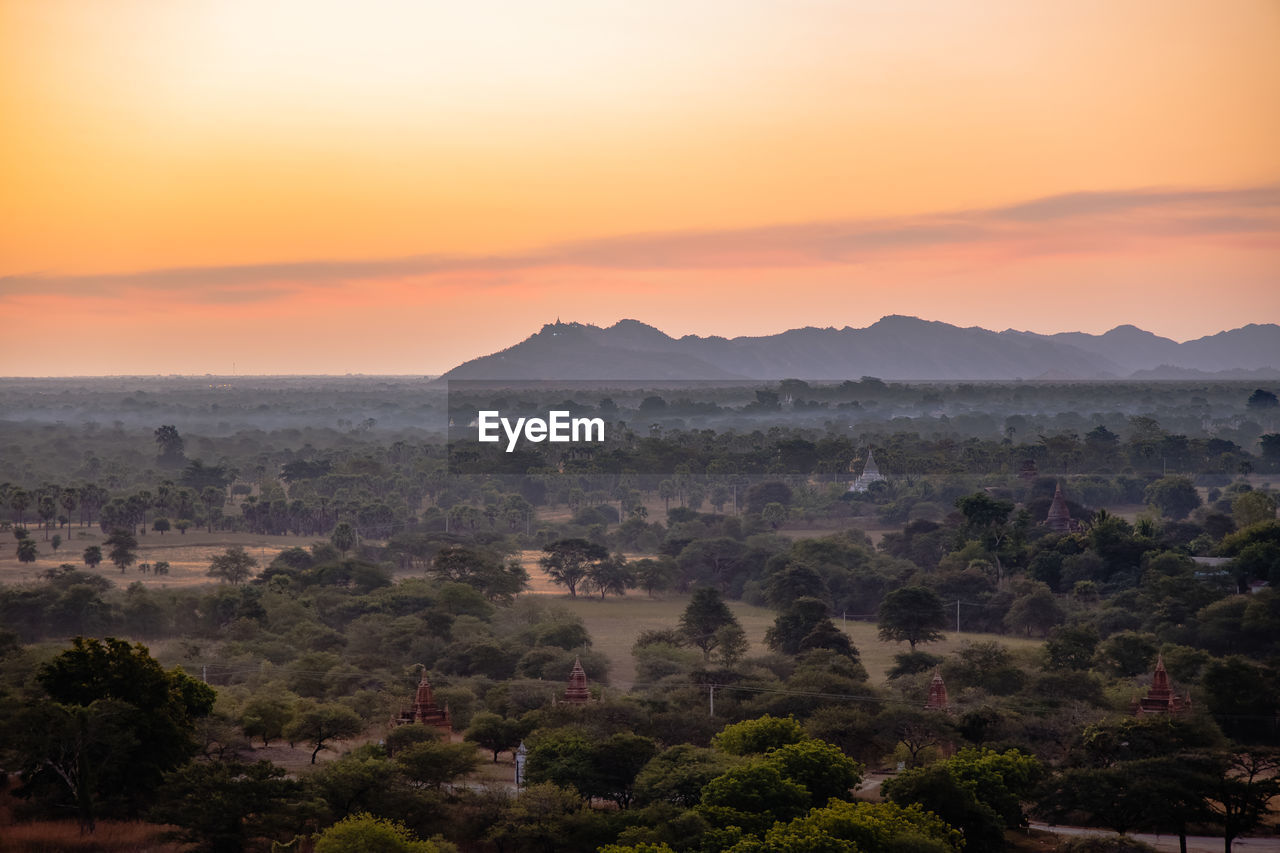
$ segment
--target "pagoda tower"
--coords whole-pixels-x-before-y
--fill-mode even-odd
[[[1152,684],[1146,696],[1138,700],[1133,706],[1135,716],[1151,714],[1176,714],[1190,709],[1191,703],[1189,694],[1185,697],[1179,696],[1173,692],[1170,680],[1161,655],[1159,655],[1153,676]]]
[[[1051,530],[1058,532],[1069,532],[1074,526],[1059,482],[1056,486],[1052,502],[1044,523]]]
[[[938,666],[935,671],[930,684],[928,698],[925,706],[926,710],[940,711],[945,712],[949,710],[949,703],[947,691]]]
[[[866,462],[862,472],[849,487],[848,492],[866,492],[872,483],[885,481],[886,479],[879,471],[872,450],[869,446]]]
[[[572,669],[568,686],[564,694],[564,701],[571,704],[585,704],[591,699],[588,687],[586,674],[580,662],[580,658],[576,658]]]
[[[441,708],[435,703],[431,686],[424,668],[411,708],[402,712],[395,722],[399,725],[416,723],[436,727],[447,733],[452,731],[451,717],[448,707]]]

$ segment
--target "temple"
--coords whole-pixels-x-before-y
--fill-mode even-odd
[[[586,704],[591,698],[587,682],[587,677],[579,659],[575,659],[568,685],[563,697],[564,701],[571,704]]]
[[[435,703],[431,687],[424,668],[415,696],[415,700],[411,708],[402,712],[393,722],[396,725],[412,724],[416,723],[436,727],[447,733],[452,731],[451,717],[448,707],[440,708]]]
[[[1077,525],[1071,517],[1060,483],[1056,485],[1052,502],[1044,523],[1052,531],[1063,533],[1076,529]]]
[[[924,707],[928,710],[945,712],[949,710],[949,702],[946,688],[938,667],[935,667],[935,671],[929,687],[928,698]]]
[[[867,458],[862,472],[849,487],[848,492],[866,492],[872,483],[886,481],[886,479],[879,471],[872,452],[871,448],[868,448]]]
[[[1184,697],[1176,695],[1172,690],[1170,680],[1161,654],[1157,661],[1151,686],[1146,696],[1134,702],[1132,706],[1134,715],[1139,716],[1150,714],[1176,714],[1189,710],[1191,706],[1190,694]]]

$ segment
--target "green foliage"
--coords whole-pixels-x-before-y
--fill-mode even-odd
[[[350,816],[327,828],[316,837],[314,849],[315,853],[456,853],[457,847],[441,840],[422,841],[401,823],[365,813]]]
[[[464,738],[493,753],[493,759],[496,764],[500,752],[515,750],[527,732],[521,721],[508,719],[499,715],[490,713],[481,713],[474,716]]]
[[[714,748],[726,754],[739,756],[760,755],[784,746],[803,742],[807,737],[801,724],[791,717],[782,718],[766,715],[759,718],[728,725],[711,740]]]
[[[272,740],[282,737],[286,727],[293,717],[293,709],[289,700],[277,695],[260,695],[252,698],[241,708],[240,725],[245,735],[249,737],[261,737],[264,746],[268,746]]]
[[[613,800],[621,808],[627,808],[634,798],[634,787],[637,776],[658,750],[651,739],[628,732],[616,733],[602,740],[589,739],[581,730],[562,729],[538,734],[527,755],[526,777],[530,783],[549,782],[563,788],[576,790],[585,798],[601,798]]]
[[[243,583],[252,576],[253,569],[258,566],[257,560],[247,554],[242,546],[234,546],[229,548],[222,554],[214,556],[211,560],[207,575],[235,585]]]
[[[878,624],[880,639],[887,641],[908,641],[913,652],[918,643],[935,641],[942,638],[941,628],[946,625],[946,616],[940,598],[929,589],[916,586],[905,586],[886,595],[879,609]]]
[[[776,821],[786,821],[798,817],[808,811],[811,800],[810,793],[803,785],[785,778],[774,765],[758,759],[730,769],[706,785],[697,811],[713,826],[723,827],[736,826],[753,835],[761,834]]]
[[[741,627],[717,590],[711,587],[698,587],[694,592],[680,619],[680,629],[688,642],[702,650],[705,658],[709,658],[711,653],[729,636],[717,633],[723,628],[729,626]]]
[[[832,799],[845,800],[850,798],[852,790],[860,784],[864,768],[831,744],[818,740],[808,739],[796,743],[784,745],[767,753],[764,758],[764,762],[776,768],[784,778],[802,785],[809,793],[811,806],[820,807]]]
[[[312,748],[311,763],[315,764],[319,751],[332,748],[331,742],[338,739],[353,737],[363,731],[365,724],[361,717],[345,705],[334,703],[310,703],[301,707],[284,731],[284,736],[292,742],[304,742]]]
[[[775,825],[765,835],[762,843],[746,840],[729,849],[729,853],[959,853],[964,843],[961,833],[918,805],[903,806],[892,802],[833,802],[789,823]]]
[[[397,751],[395,755],[395,760],[405,777],[418,786],[438,789],[475,770],[480,761],[472,744],[454,744],[429,740],[415,743]]]
[[[214,853],[234,853],[262,843],[289,838],[304,830],[305,824],[317,808],[304,798],[302,782],[287,778],[284,769],[264,760],[251,764],[232,761],[191,763],[167,775],[149,817],[154,821],[179,827],[176,837],[194,845],[192,849]]]
[[[214,694],[210,688],[186,676],[181,670],[164,671],[144,646],[110,638],[103,640],[76,637],[72,646],[38,669],[35,679],[50,699],[20,708],[12,726],[27,792],[56,800],[69,796],[79,813],[83,825],[92,825],[99,803],[118,813],[136,813],[159,786],[164,773],[182,764],[196,753],[195,723],[213,710]]]
[[[572,597],[576,597],[578,587],[599,564],[609,559],[608,550],[600,545],[581,538],[562,539],[547,545],[543,548],[544,554],[538,562],[553,582],[566,587]]]
[[[708,782],[724,773],[728,768],[729,760],[719,752],[686,744],[677,744],[655,755],[644,767],[635,779],[635,796],[638,804],[666,803],[687,808],[696,805],[701,799],[702,790]]]
[[[1177,520],[1185,518],[1203,503],[1191,480],[1185,477],[1175,476],[1168,476],[1157,480],[1147,487],[1144,497],[1145,502],[1155,506],[1167,517]]]

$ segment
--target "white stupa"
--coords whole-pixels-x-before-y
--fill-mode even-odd
[[[869,447],[866,462],[862,472],[849,487],[848,491],[860,493],[868,491],[871,484],[877,482],[883,482],[887,479],[879,472],[872,451]]]

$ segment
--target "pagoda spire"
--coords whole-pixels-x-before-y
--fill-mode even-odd
[[[1051,530],[1058,532],[1067,532],[1071,530],[1073,525],[1069,509],[1062,491],[1061,484],[1057,482],[1051,505],[1045,520],[1045,525]]]
[[[590,700],[590,693],[588,688],[587,677],[579,658],[576,658],[570,676],[568,686],[564,694],[564,701],[573,704],[584,704]]]
[[[946,687],[940,672],[940,667],[935,666],[935,670],[930,684],[928,698],[925,706],[925,710],[946,711],[950,708]]]

